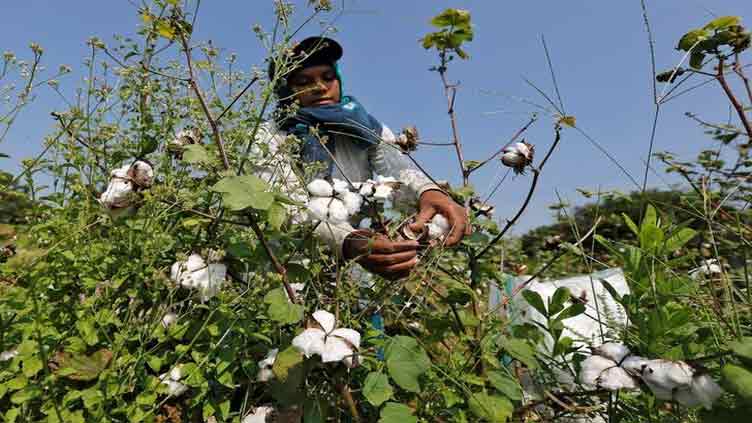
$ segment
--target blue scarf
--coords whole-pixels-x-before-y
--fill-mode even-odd
[[[299,109],[295,116],[286,119],[281,128],[289,134],[294,135],[302,141],[301,159],[303,163],[324,162],[327,166],[329,176],[333,173],[333,161],[326,149],[335,155],[333,136],[345,134],[359,147],[365,149],[372,145],[379,143],[382,129],[381,123],[366,111],[364,107],[352,96],[345,96],[340,103],[315,107],[303,107]],[[317,128],[320,135],[328,135],[325,150],[318,138],[312,134],[311,128]]]

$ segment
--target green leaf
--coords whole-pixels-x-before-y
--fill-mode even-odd
[[[489,381],[495,389],[507,396],[510,399],[514,401],[518,401],[522,400],[522,390],[518,382],[514,379],[500,371],[490,371],[487,376]]]
[[[709,36],[706,30],[702,29],[695,29],[685,34],[680,40],[677,47],[678,50],[689,51],[696,44],[705,39]]]
[[[631,231],[637,236],[639,236],[640,231],[635,223],[626,213],[622,213],[622,216],[626,224]]]
[[[499,344],[507,353],[524,364],[530,369],[534,369],[538,367],[538,364],[533,347],[522,339],[500,337]]]
[[[470,411],[478,417],[492,423],[505,423],[512,415],[514,408],[512,404],[507,398],[499,396],[492,396],[485,393],[474,393],[468,400]]]
[[[569,318],[575,317],[585,312],[585,305],[581,303],[576,303],[565,309],[559,314],[556,316],[556,320],[562,321]]]
[[[174,39],[175,35],[175,31],[169,20],[163,19],[158,19],[155,26],[157,33],[161,36],[170,40]]]
[[[41,369],[42,371],[43,366],[42,362],[37,355],[36,355],[25,358],[23,361],[23,374],[27,377],[31,377],[37,374]]]
[[[554,316],[558,313],[563,310],[566,303],[571,297],[571,293],[568,288],[562,287],[556,288],[556,290],[550,300],[549,311],[550,316]]]
[[[739,16],[723,16],[715,19],[711,21],[702,28],[705,30],[722,30],[739,24],[741,20]]]
[[[447,278],[442,281],[447,287],[447,295],[444,299],[445,302],[451,304],[465,304],[472,300],[475,292],[470,287],[465,284]]]
[[[240,176],[232,176],[226,177],[217,182],[211,189],[221,193],[225,206],[232,211],[239,211],[251,207],[260,210],[267,210],[274,203],[274,194],[268,191],[268,186],[263,180],[254,175],[244,175]]]
[[[752,365],[752,337],[743,337],[741,340],[730,343],[729,347],[732,352],[739,357],[749,365]]]
[[[276,203],[272,204],[268,210],[268,221],[272,228],[278,231],[284,223],[287,217],[287,210],[282,204],[274,202]]]
[[[91,346],[95,345],[98,341],[97,331],[96,330],[93,321],[88,319],[81,319],[76,321],[75,325],[81,337],[87,344]]]
[[[73,380],[84,381],[90,381],[96,379],[99,375],[107,366],[112,358],[113,353],[106,349],[102,349],[90,355],[80,354],[73,354],[63,353],[59,362],[59,367],[58,374]]]
[[[267,312],[272,320],[285,324],[293,324],[298,322],[303,318],[304,312],[304,307],[300,305],[291,303],[287,297],[284,288],[277,288],[267,293],[264,298],[264,302],[269,305]]]
[[[400,403],[388,402],[381,411],[378,423],[417,423],[418,419],[413,414],[413,410],[409,407]]]
[[[722,381],[726,389],[740,397],[741,400],[749,404],[752,404],[752,372],[740,366],[733,364],[725,364],[721,370]]]
[[[299,366],[303,363],[304,359],[303,354],[296,348],[292,346],[278,353],[272,368],[274,374],[277,379],[283,383],[287,380],[288,376],[293,369]]]
[[[696,230],[689,228],[683,228],[671,234],[665,242],[665,249],[670,252],[672,252],[681,248],[689,241],[696,236],[697,232]]]
[[[534,308],[540,313],[544,316],[549,316],[541,296],[537,292],[527,289],[521,292],[524,299]]]
[[[14,393],[11,397],[10,400],[13,404],[20,405],[40,396],[42,392],[40,387],[36,385],[29,385],[23,389]]]
[[[419,377],[429,369],[431,365],[431,361],[425,351],[414,338],[403,336],[396,336],[387,342],[385,350],[385,358],[389,374],[396,383],[404,389],[413,392],[420,392]]]
[[[157,139],[153,137],[149,136],[145,136],[141,140],[139,144],[139,150],[137,154],[138,157],[142,157],[152,153],[157,150],[159,144]]]
[[[705,59],[705,54],[701,52],[693,52],[690,57],[690,66],[695,69],[701,69],[704,61]]]
[[[455,27],[469,27],[471,16],[469,10],[449,8],[431,19],[431,24],[439,28],[452,26]]]
[[[363,394],[368,401],[373,405],[377,407],[392,397],[393,393],[393,389],[388,380],[388,378],[385,374],[378,372],[371,372],[367,376],[363,385]]]
[[[197,144],[190,144],[183,147],[183,153],[182,160],[188,163],[193,164],[206,163],[210,163],[210,159],[207,151],[203,145]]]

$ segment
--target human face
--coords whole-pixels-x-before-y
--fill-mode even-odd
[[[289,85],[293,92],[296,99],[302,107],[314,107],[339,103],[341,94],[340,89],[340,84],[334,68],[331,65],[323,64],[309,67],[300,70],[294,73],[288,81]]]

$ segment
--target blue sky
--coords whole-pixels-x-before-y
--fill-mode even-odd
[[[348,92],[358,97],[371,113],[395,130],[409,124],[417,125],[424,140],[447,141],[452,136],[439,76],[427,69],[435,63],[434,55],[422,49],[417,40],[431,29],[427,21],[448,6],[471,11],[476,39],[468,45],[470,60],[451,63],[449,78],[460,83],[456,106],[466,158],[482,160],[506,142],[537,108],[517,99],[524,98],[543,105],[545,101],[523,81],[523,76],[550,93],[554,93],[540,38],[545,35],[567,113],[577,116],[577,124],[607,149],[634,178],[642,182],[652,120],[652,96],[649,53],[639,0],[601,1],[592,0],[507,2],[482,0],[450,1],[345,0],[347,11],[337,22],[337,38],[346,49],[342,63]],[[28,42],[35,41],[45,48],[45,62],[51,70],[64,63],[73,66],[73,75],[60,81],[63,89],[71,94],[83,75],[86,39],[95,35],[108,42],[114,34],[133,35],[139,21],[134,1],[53,0],[4,0],[0,20],[0,48],[28,57]],[[557,201],[557,194],[574,204],[583,203],[575,188],[629,190],[630,181],[581,135],[571,129],[564,131],[562,141],[543,173],[537,193],[516,232],[551,221],[551,211],[545,207]],[[214,44],[238,55],[240,64],[246,68],[263,63],[264,54],[250,28],[256,23],[268,28],[272,25],[272,0],[203,0],[194,37],[213,40]],[[702,25],[715,15],[738,15],[752,24],[752,2],[745,0],[653,0],[647,2],[655,36],[658,68],[665,69],[675,65],[681,57],[673,48],[683,32]],[[728,118],[728,105],[718,88],[711,85],[664,105],[656,137],[655,150],[671,150],[688,159],[713,144],[684,113],[696,112],[708,120],[722,121]],[[50,91],[41,90],[34,104],[21,116],[0,149],[13,158],[0,160],[0,170],[16,170],[18,161],[40,150],[42,137],[52,129],[50,110],[65,108],[61,100]],[[453,149],[426,146],[416,155],[438,179],[460,180]],[[527,191],[530,175],[507,179],[493,201],[502,220],[513,215]],[[552,119],[544,114],[526,136],[542,156],[552,140]],[[494,163],[473,177],[474,185],[484,193],[499,174],[500,165]],[[649,186],[663,186],[676,180],[660,171],[650,175]],[[301,35],[317,33],[316,22]]]

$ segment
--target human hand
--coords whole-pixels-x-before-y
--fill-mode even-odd
[[[417,241],[412,240],[400,241],[391,241],[385,235],[364,230],[357,230],[348,235],[343,244],[343,253],[346,259],[356,259],[364,268],[385,278],[395,280],[407,276],[411,270],[418,262],[417,251],[420,245]]]
[[[420,210],[414,222],[409,225],[410,229],[416,233],[423,233],[426,224],[437,214],[443,215],[448,221],[451,229],[444,241],[444,246],[451,246],[460,242],[464,235],[469,235],[471,229],[465,208],[456,203],[446,194],[438,190],[430,190],[423,193],[420,198],[419,205]]]

